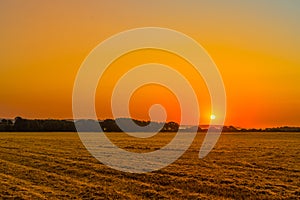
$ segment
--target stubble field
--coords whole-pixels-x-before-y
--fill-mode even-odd
[[[300,199],[300,133],[223,133],[214,149],[206,158],[199,160],[198,154],[204,134],[200,132],[189,150],[176,162],[158,171],[144,174],[134,174],[122,172],[107,167],[91,156],[85,148],[76,133],[0,133],[0,199]],[[128,151],[143,152],[153,151],[168,143],[174,135],[170,133],[161,133],[154,137],[144,140],[131,138],[121,133],[111,133],[107,134],[114,143]]]

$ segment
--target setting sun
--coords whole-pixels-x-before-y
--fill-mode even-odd
[[[210,117],[212,121],[213,120],[216,119],[216,116],[212,114]]]

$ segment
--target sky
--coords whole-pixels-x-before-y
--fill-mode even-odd
[[[285,125],[300,126],[300,24],[300,0],[281,0],[209,1],[181,1],[177,0],[153,1],[123,0],[110,1],[88,0],[75,1],[1,0],[0,5],[0,83],[1,87],[0,100],[0,118],[12,118],[19,116],[26,118],[51,118],[68,119],[72,118],[72,92],[76,75],[83,61],[98,44],[113,35],[129,29],[152,26],[173,29],[189,36],[203,46],[216,64],[222,76],[227,96],[227,114],[225,124],[243,127],[273,127]],[[210,101],[208,91],[200,77],[194,73],[182,59],[166,52],[145,50],[131,53],[116,60],[99,83],[96,97],[98,118],[112,118],[110,106],[111,90],[119,77],[134,65],[155,61],[167,64],[177,69],[190,80],[199,100],[201,111],[200,123],[205,124],[210,121]],[[174,94],[165,88],[155,85],[147,85],[135,91],[130,102],[130,112],[133,118],[148,119],[148,110],[153,103],[160,103],[166,108],[168,121],[177,121],[180,117],[179,103]]]

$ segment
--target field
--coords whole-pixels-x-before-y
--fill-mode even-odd
[[[199,133],[191,147],[179,160],[165,168],[151,173],[141,174],[134,174],[122,172],[107,167],[91,156],[85,148],[76,133],[0,133],[0,199],[300,199],[300,133],[223,133],[215,148],[208,156],[201,160],[197,157],[204,133]],[[162,146],[172,139],[173,133],[161,133],[151,138],[143,140],[131,138],[121,133],[111,133],[107,134],[115,144],[129,151],[141,152],[152,151]]]

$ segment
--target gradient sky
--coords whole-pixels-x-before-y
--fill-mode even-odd
[[[206,49],[217,65],[222,75],[227,93],[228,106],[226,124],[244,127],[265,127],[287,125],[294,126],[300,126],[300,29],[299,21],[300,17],[300,0],[284,0],[215,1],[179,1],[175,0],[157,1],[142,1],[134,0],[104,1],[95,0],[85,1],[75,1],[1,0],[0,5],[0,83],[1,87],[0,100],[0,117],[13,118],[18,115],[27,118],[72,118],[72,90],[77,71],[84,59],[95,46],[107,38],[119,32],[138,27],[153,26],[169,28],[185,33],[197,41]],[[172,94],[165,89],[154,86],[146,86],[135,93],[131,102],[131,111],[134,118],[147,119],[147,109],[152,103],[159,102],[166,106],[169,115],[167,120],[178,120],[178,103]],[[193,85],[199,97],[202,111],[202,122],[207,123],[209,119],[209,97],[205,88],[195,80]],[[97,99],[99,110],[98,114],[99,118],[111,117],[111,113],[105,103],[109,102],[109,89],[106,96],[97,94]],[[146,57],[120,59],[115,63],[124,66],[127,62],[128,66],[139,61],[148,62],[150,57],[154,59],[158,52],[147,52]],[[161,60],[169,65],[183,64],[175,57]],[[116,65],[111,74],[122,71]],[[190,74],[183,65],[180,70],[184,73]],[[119,77],[108,73],[108,77]],[[193,80],[198,77],[188,77]],[[152,98],[157,95],[161,98]]]

